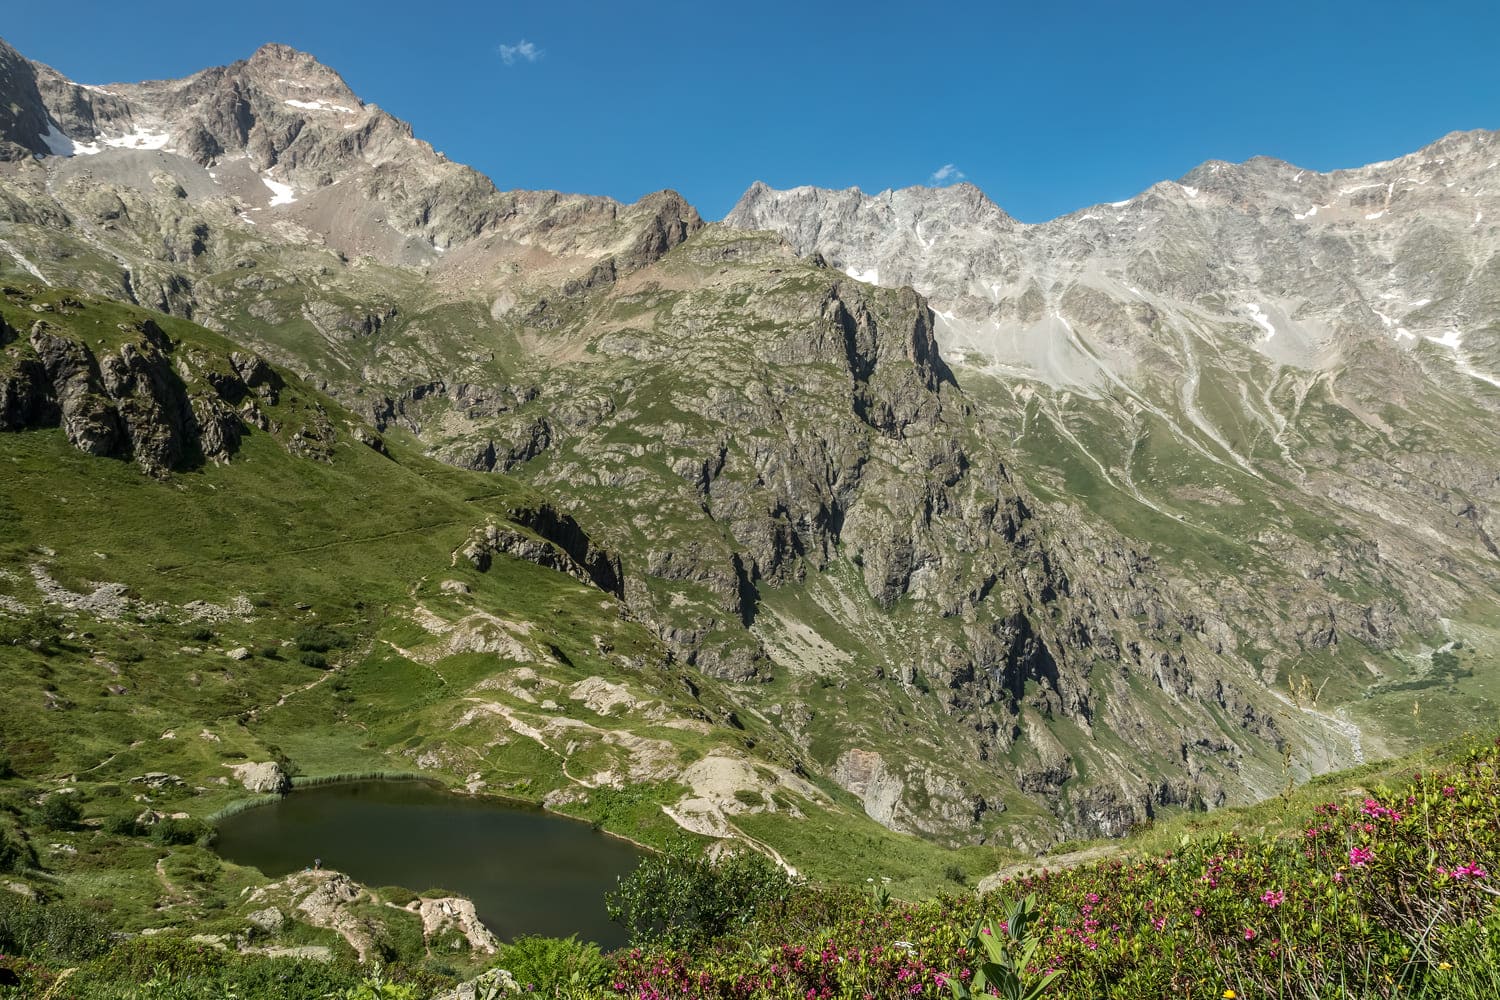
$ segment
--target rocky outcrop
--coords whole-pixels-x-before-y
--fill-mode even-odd
[[[597,546],[572,517],[561,513],[546,504],[535,507],[517,509],[511,513],[512,526],[491,522],[475,530],[455,558],[460,555],[482,572],[487,571],[494,555],[504,553],[566,574],[618,597],[624,597],[624,575],[619,557]]]
[[[204,462],[229,462],[245,436],[256,431],[271,433],[293,455],[325,462],[331,460],[339,435],[322,403],[299,398],[285,423],[276,416],[288,384],[264,358],[241,350],[225,355],[175,344],[151,317],[112,325],[108,337],[91,339],[80,331],[97,328],[90,304],[70,296],[33,301],[29,294],[10,289],[8,302],[29,305],[46,318],[34,320],[24,341],[17,338],[10,323],[0,327],[0,431],[59,425],[73,446],[90,455],[134,460],[145,473],[158,477]],[[350,435],[366,434],[378,451],[383,447],[374,433],[355,425]]]
[[[423,898],[410,905],[418,912],[422,922],[424,937],[430,941],[451,929],[461,934],[472,953],[493,954],[498,951],[499,942],[479,918],[472,901],[462,897],[440,897],[436,898]]]
[[[841,787],[861,800],[867,814],[881,824],[894,829],[901,829],[897,821],[897,808],[905,791],[902,781],[888,771],[880,754],[852,748],[838,757],[829,776]]]
[[[335,931],[353,948],[361,962],[369,961],[376,953],[376,933],[369,921],[355,914],[351,906],[365,895],[363,887],[343,873],[325,870],[315,870],[289,876],[282,885],[289,892],[296,912],[310,925]],[[258,892],[250,898],[252,902],[262,893]]]
[[[0,104],[0,161],[16,161],[49,154],[52,150],[45,137],[52,133],[49,114],[38,86],[36,66],[0,39],[0,81],[4,81]]]
[[[48,380],[47,394],[55,404],[63,429],[71,443],[86,454],[98,456],[115,456],[123,453],[127,441],[114,400],[106,393],[98,363],[88,347],[60,335],[47,322],[39,321],[31,328],[28,340]]]
[[[99,364],[105,390],[115,403],[128,440],[128,449],[142,469],[153,474],[160,474],[178,465],[184,457],[194,415],[188,401],[186,388],[168,360],[171,344],[154,321],[146,320],[138,324],[139,338],[122,344],[117,353],[104,355]]]
[[[262,794],[283,794],[291,790],[291,780],[277,761],[228,765],[234,776],[249,792]]]
[[[992,809],[1003,811],[1003,804],[992,807],[985,798],[949,775],[909,760],[903,765],[904,775],[893,769],[879,753],[851,747],[838,757],[828,774],[835,782],[861,800],[867,815],[890,829],[932,837],[942,837],[954,830],[974,825]]]

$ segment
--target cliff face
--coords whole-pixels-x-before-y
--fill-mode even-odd
[[[1037,226],[1017,224],[970,186],[881,192],[749,189],[725,222],[740,229],[774,231],[802,253],[881,286],[912,285],[933,303],[937,341],[974,408],[973,421],[1003,441],[1012,474],[1066,530],[1052,538],[1053,555],[1116,617],[1150,625],[1151,641],[1122,640],[1121,654],[1149,665],[1155,690],[1135,700],[1196,700],[1308,762],[1358,759],[1366,748],[1420,737],[1412,703],[1395,710],[1396,690],[1431,692],[1443,685],[1427,666],[1432,650],[1482,629],[1498,575],[1489,531],[1500,499],[1500,394],[1499,227],[1495,132],[1456,133],[1396,161],[1322,174],[1260,157],[1243,164],[1211,163],[1117,204],[1096,206]],[[1308,721],[1327,730],[1328,750],[1311,752],[1291,731]],[[1240,678],[1208,681],[1219,658],[1241,664]],[[1096,533],[1102,527],[1129,538],[1128,553]],[[1256,692],[1270,689],[1277,700],[1255,708]]]
[[[776,238],[710,227],[656,264],[600,292],[548,329],[584,362],[556,368],[496,421],[502,427],[548,427],[547,447],[511,472],[561,498],[623,557],[626,602],[687,664],[739,687],[745,706],[775,720],[809,756],[804,765],[824,771],[864,800],[872,814],[899,828],[962,841],[999,835],[1034,845],[1048,836],[1007,821],[1006,809],[1047,812],[1031,829],[1121,832],[1162,806],[1221,802],[1269,783],[1260,762],[1276,758],[1287,739],[1256,674],[1237,659],[1148,556],[1115,531],[1040,502],[1014,475],[975,401],[962,392],[935,345],[932,312],[911,289],[877,289],[794,254]],[[480,419],[471,438],[452,444],[457,455],[500,451]],[[405,411],[420,429],[445,419],[440,404],[426,396]]]

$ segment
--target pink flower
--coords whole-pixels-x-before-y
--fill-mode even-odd
[[[1356,867],[1362,867],[1370,863],[1373,859],[1373,850],[1369,848],[1359,847],[1353,847],[1349,853],[1349,858],[1350,864]]]
[[[1279,890],[1269,890],[1261,896],[1261,901],[1269,907],[1273,909],[1281,905],[1284,901],[1284,893]]]
[[[1482,866],[1472,862],[1451,870],[1440,868],[1436,869],[1440,875],[1446,875],[1456,880],[1479,879],[1488,878],[1488,873]]]
[[[1256,932],[1250,928],[1244,928],[1244,939],[1247,941],[1252,941],[1256,936]]]

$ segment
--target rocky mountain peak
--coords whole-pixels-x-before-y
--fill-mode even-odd
[[[228,68],[228,72],[271,96],[279,98],[289,107],[305,111],[314,111],[322,109],[301,106],[315,104],[335,105],[358,110],[365,105],[350,88],[339,73],[317,60],[313,55],[279,43],[269,43],[259,48],[248,60]]]
[[[294,227],[304,240],[333,248],[350,259],[366,256],[401,267],[440,267],[447,253],[485,237],[484,250],[458,264],[463,284],[485,279],[516,245],[539,247],[558,257],[559,283],[579,278],[573,272],[597,265],[610,274],[629,271],[657,259],[703,224],[696,211],[674,192],[661,192],[632,207],[608,199],[535,192],[500,193],[488,177],[452,161],[415,136],[410,125],[361,100],[338,73],[299,49],[272,42],[245,59],[180,79],[100,86],[80,85],[6,47],[0,53],[0,159],[37,159],[64,189],[99,204],[180,190],[190,204],[254,238],[265,221]],[[194,255],[209,247],[201,235],[188,241]],[[200,222],[187,227],[206,233],[214,227]]]
[[[868,197],[856,191],[752,188],[725,220],[732,226],[769,229],[783,235],[801,254],[819,253],[855,278],[889,286],[910,284],[931,299],[940,319],[938,333],[946,352],[988,370],[1095,393],[1146,368],[1158,371],[1176,348],[1162,346],[1151,324],[1211,322],[1275,363],[1328,371],[1366,343],[1407,352],[1429,342],[1443,345],[1460,371],[1484,383],[1500,377],[1488,356],[1500,349],[1485,323],[1484,293],[1463,279],[1485,269],[1495,250],[1497,135],[1483,130],[1450,135],[1406,157],[1323,174],[1264,156],[1236,164],[1210,160],[1176,181],[1163,181],[1124,201],[1096,205],[1038,225],[1019,226],[969,184],[940,189],[911,188]]]

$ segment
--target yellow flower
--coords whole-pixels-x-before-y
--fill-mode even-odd
[[[1226,988],[1221,996],[1226,1000],[1234,1000],[1237,996],[1236,992],[1231,988]]]
[[[1452,964],[1446,961],[1439,962],[1439,969],[1445,971],[1449,970],[1453,968]]]

